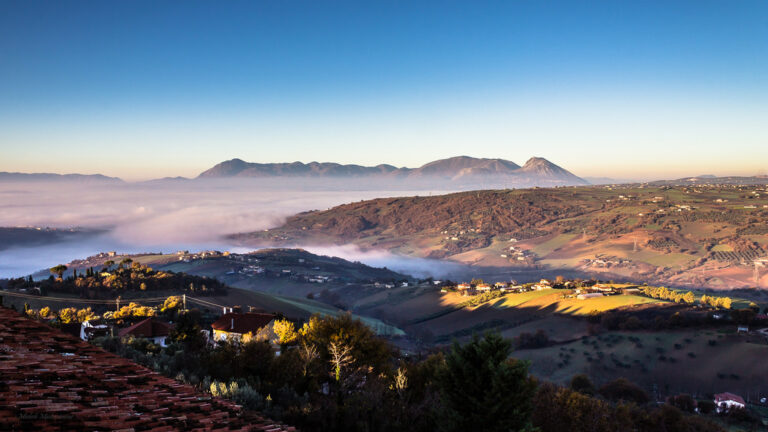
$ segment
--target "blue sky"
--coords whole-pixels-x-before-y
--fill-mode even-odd
[[[768,170],[768,1],[596,1],[434,2],[400,1],[309,2],[267,0],[242,2],[42,1],[5,1],[0,4],[0,171],[98,172],[133,179],[196,174],[219,161],[235,157],[258,162],[310,161],[417,166],[434,159],[458,155],[507,158],[522,164],[529,156],[543,156],[583,176],[649,178],[704,174],[758,174]]]

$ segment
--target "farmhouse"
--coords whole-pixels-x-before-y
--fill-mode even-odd
[[[150,340],[154,343],[159,345],[165,348],[167,338],[170,334],[172,326],[162,321],[151,318],[148,318],[129,327],[120,330],[118,335],[122,338],[131,336],[137,338],[142,338]]]
[[[716,394],[714,396],[714,401],[718,413],[724,412],[733,409],[745,409],[745,402],[743,398],[739,396],[728,392],[724,393]]]
[[[466,292],[470,290],[472,288],[470,284],[466,283],[461,283],[457,285],[457,290],[461,292]]]
[[[480,292],[489,292],[491,289],[491,285],[486,283],[481,283],[476,286],[476,290]]]
[[[276,337],[273,330],[275,316],[271,314],[248,312],[250,313],[241,313],[231,312],[223,315],[216,321],[211,326],[213,330],[213,341],[223,341],[230,338],[239,342],[246,343],[255,337],[259,339],[271,340]]]

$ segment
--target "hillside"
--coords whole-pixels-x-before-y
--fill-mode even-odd
[[[201,173],[198,177],[203,179],[236,177],[240,178],[297,177],[330,178],[369,178],[393,181],[415,182],[427,179],[440,180],[461,183],[484,181],[495,181],[528,185],[582,185],[588,183],[564,169],[542,158],[532,158],[522,167],[514,162],[502,159],[489,159],[460,156],[431,162],[417,168],[399,168],[384,164],[371,167],[356,165],[344,165],[336,163],[303,162],[283,163],[249,163],[237,158],[223,162]]]
[[[302,213],[288,219],[282,227],[268,231],[232,236],[246,245],[354,244],[366,250],[381,249],[404,255],[444,259],[511,272],[528,269],[576,271],[612,278],[686,286],[726,288],[768,287],[765,265],[768,261],[768,192],[765,186],[712,184],[695,186],[660,186],[638,185],[465,192],[439,196],[390,198],[351,203],[327,210]]]

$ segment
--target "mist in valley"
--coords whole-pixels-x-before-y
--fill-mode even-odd
[[[162,180],[138,183],[60,182],[0,182],[0,227],[33,227],[84,230],[82,234],[71,236],[66,240],[34,245],[7,244],[0,248],[0,277],[18,277],[61,263],[111,250],[121,253],[163,252],[212,249],[246,253],[250,249],[237,246],[225,238],[229,234],[267,229],[281,225],[286,218],[298,212],[327,208],[354,201],[383,197],[439,194],[451,191],[434,188],[412,189],[401,188],[385,190],[381,183],[341,179],[284,179]],[[437,261],[398,257],[383,251],[363,252],[351,247],[310,247],[306,249],[317,253],[339,256],[418,275],[438,277],[454,267],[450,264]]]

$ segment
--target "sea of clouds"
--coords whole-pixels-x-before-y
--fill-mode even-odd
[[[15,277],[104,251],[115,250],[122,253],[169,252],[183,249],[194,250],[216,249],[243,252],[249,250],[229,243],[224,236],[229,234],[267,229],[280,226],[286,218],[298,212],[328,208],[344,203],[380,197],[426,195],[449,192],[436,189],[410,190],[385,190],[378,184],[348,180],[285,179],[228,179],[224,180],[175,180],[114,184],[78,182],[30,182],[0,183],[0,227],[15,227],[19,226],[96,229],[104,231],[100,235],[84,236],[67,242],[0,249],[0,277]],[[383,251],[363,252],[354,247],[307,247],[313,252],[342,257],[413,274],[438,277],[448,267],[440,262],[395,256]]]

